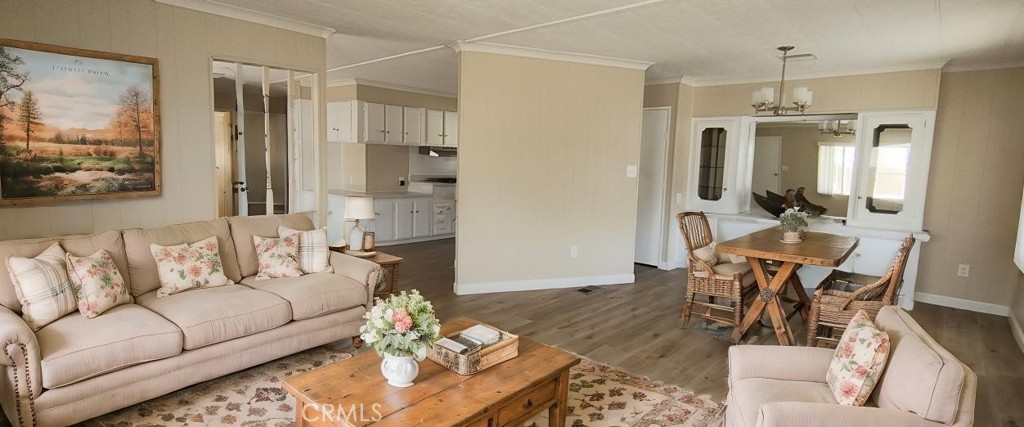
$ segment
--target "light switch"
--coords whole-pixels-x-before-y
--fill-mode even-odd
[[[629,178],[636,178],[638,175],[638,169],[637,165],[628,165],[626,171],[626,176]]]
[[[787,165],[782,165],[781,168],[782,171],[787,171],[789,170],[789,166]]]

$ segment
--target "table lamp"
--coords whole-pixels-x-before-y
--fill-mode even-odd
[[[349,235],[349,250],[345,252],[350,255],[368,257],[374,255],[374,236],[372,228],[373,223],[372,220],[376,218],[376,213],[373,206],[373,201],[372,197],[366,197],[348,196],[345,202],[345,216],[346,220],[354,220],[355,224]]]

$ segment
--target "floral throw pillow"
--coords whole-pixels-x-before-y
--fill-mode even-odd
[[[300,267],[303,273],[307,274],[325,272],[333,272],[333,268],[329,264],[330,252],[327,241],[327,232],[326,227],[316,230],[304,231],[296,230],[282,226],[278,226],[278,234],[283,237],[295,234],[299,234],[299,246],[298,251]]]
[[[225,276],[219,252],[219,248],[216,236],[208,238],[195,243],[170,246],[151,244],[149,248],[157,263],[160,286],[156,297],[163,297],[191,289],[215,287],[229,285],[233,283]]]
[[[287,277],[300,277],[303,273],[299,261],[299,234],[293,234],[278,238],[267,238],[253,235],[258,262],[258,273],[255,277],[256,280]]]
[[[119,271],[109,253],[101,249],[91,255],[84,257],[78,257],[68,253],[66,257],[68,275],[77,295],[78,301],[78,310],[87,318],[94,318],[105,311],[118,305],[132,303],[132,298]]]
[[[64,251],[57,242],[55,243],[35,258],[29,258],[10,256],[6,260],[18,299],[22,306],[22,316],[26,323],[35,331],[67,314],[74,312],[77,305],[75,293],[68,277]]]
[[[860,310],[848,325],[834,353],[826,378],[826,380],[839,404],[851,406],[864,406],[885,366],[890,348],[889,338],[887,333],[876,328],[866,312]]]

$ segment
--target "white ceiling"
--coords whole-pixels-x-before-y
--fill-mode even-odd
[[[212,0],[218,3],[336,29],[327,42],[328,81],[360,78],[450,93],[457,91],[457,55],[450,49],[436,48],[457,41],[485,37],[481,41],[550,50],[581,53],[655,62],[647,73],[648,82],[683,78],[699,84],[778,79],[779,69],[777,45],[796,45],[794,53],[815,52],[818,60],[794,62],[788,70],[794,77],[852,74],[905,69],[937,68],[945,64],[947,69],[993,68],[1024,64],[1024,0],[845,0],[823,1],[788,0],[398,0]],[[427,48],[435,48],[427,52],[364,65],[352,65]],[[492,37],[487,36],[532,26],[540,27]]]

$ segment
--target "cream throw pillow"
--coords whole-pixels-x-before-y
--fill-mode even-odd
[[[191,289],[223,286],[233,284],[225,275],[219,252],[219,248],[216,236],[211,237],[191,244],[183,244],[171,246],[150,245],[151,254],[157,262],[160,287],[156,297],[163,297]]]
[[[889,338],[887,333],[876,328],[865,311],[861,310],[852,319],[839,342],[827,373],[826,380],[836,399],[841,404],[851,406],[864,406],[885,366],[890,348]]]
[[[326,227],[316,230],[304,231],[296,230],[282,226],[278,226],[278,233],[280,237],[286,237],[297,233],[299,237],[298,257],[301,269],[303,273],[307,274],[325,272],[333,272],[333,268],[329,264],[330,252],[327,241],[327,231]]]
[[[7,263],[16,292],[22,306],[23,320],[35,331],[67,314],[75,311],[77,307],[76,295],[67,274],[65,252],[58,243],[55,243],[35,258],[7,257]]]
[[[706,246],[701,248],[695,249],[693,253],[695,257],[704,261],[713,267],[719,263],[719,255],[715,248],[714,241],[712,243]]]
[[[278,238],[267,238],[253,235],[258,262],[258,273],[255,277],[256,280],[262,280],[286,277],[298,277],[303,274],[299,261],[299,234],[293,234]]]
[[[123,279],[113,260],[107,251],[101,249],[86,257],[78,257],[69,253],[66,255],[68,276],[76,291],[78,302],[78,310],[87,318],[94,318],[109,309],[122,304],[130,304],[133,300]]]

